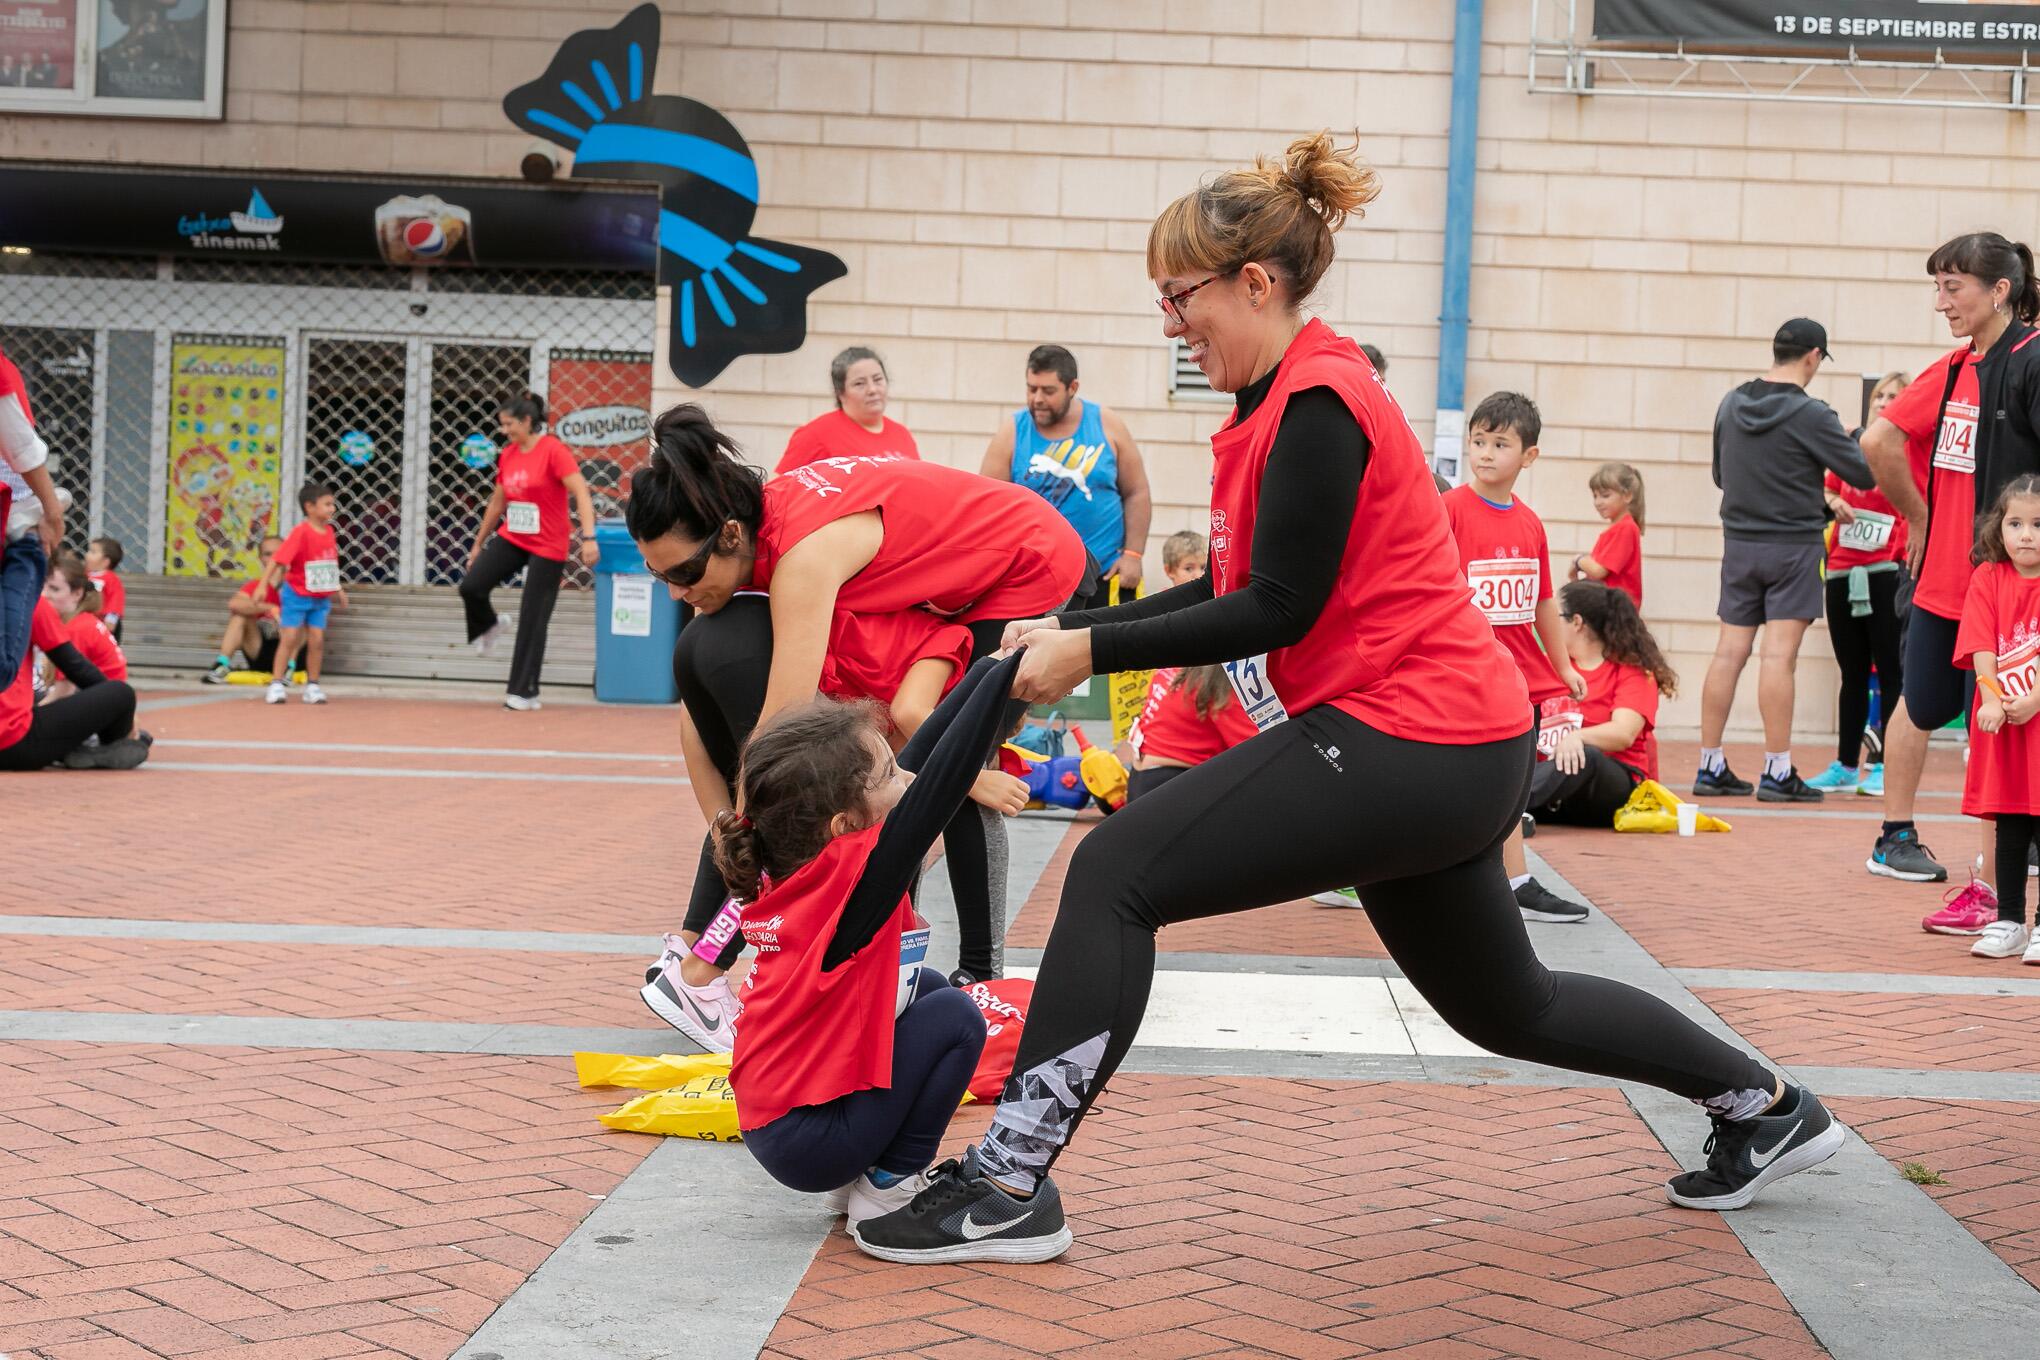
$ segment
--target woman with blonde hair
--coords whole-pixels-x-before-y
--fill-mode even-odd
[[[1150,232],[1147,261],[1169,338],[1180,339],[1215,391],[1235,394],[1236,411],[1215,436],[1208,575],[1134,603],[1010,624],[1004,642],[1025,647],[1013,693],[1031,702],[1060,699],[1092,673],[1220,663],[1256,735],[1129,804],[1084,840],[1070,865],[1012,1076],[983,1141],[943,1166],[907,1206],[858,1225],[859,1247],[880,1259],[1043,1261],[1070,1240],[1050,1169],[1132,1045],[1148,1002],[1161,926],[1259,908],[1351,884],[1401,971],[1456,1030],[1494,1053],[1653,1084],[1692,1098],[1715,1120],[1708,1167],[1670,1181],[1672,1202],[1694,1208],[1741,1208],[1771,1181],[1832,1157],[1844,1133],[1816,1099],[1646,992],[1601,978],[1549,972],[1532,951],[1501,857],[1526,802],[1536,736],[1523,675],[1473,603],[1419,440],[1356,344],[1302,311],[1333,261],[1335,232],[1377,195],[1376,176],[1324,134],[1298,139],[1282,158],[1218,176],[1166,208]]]

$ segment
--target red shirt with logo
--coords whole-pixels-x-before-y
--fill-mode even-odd
[[[1657,778],[1658,769],[1657,746],[1654,731],[1660,698],[1656,680],[1645,670],[1610,659],[1593,669],[1578,667],[1587,685],[1587,695],[1579,704],[1582,726],[1593,727],[1610,721],[1617,709],[1630,709],[1643,718],[1643,728],[1631,746],[1620,752],[1607,752],[1616,761],[1647,778]]]
[[[581,472],[578,463],[566,445],[552,434],[542,434],[528,450],[512,442],[504,446],[498,458],[497,480],[505,498],[505,508],[498,534],[506,541],[548,561],[566,560],[571,534],[566,478]]]
[[[1609,572],[1603,584],[1628,594],[1640,612],[1643,599],[1643,563],[1641,549],[1641,530],[1632,516],[1626,513],[1610,524],[1598,537],[1588,555]]]
[[[34,692],[33,668],[36,651],[51,652],[71,640],[59,613],[46,599],[38,598],[31,615],[30,644],[14,676],[0,693],[0,750],[15,745],[27,734],[33,721]]]
[[[109,680],[126,680],[128,675],[127,663],[118,643],[98,615],[82,611],[65,622],[66,638]]]
[[[922,607],[957,623],[1041,617],[1065,605],[1083,577],[1088,554],[1063,515],[1027,488],[942,465],[891,455],[883,458],[824,458],[766,483],[751,588],[767,590],[780,558],[809,534],[839,519],[873,509],[882,510],[883,540],[872,561],[840,587],[836,609],[882,613]]]
[[[1975,351],[1966,345],[1935,361],[1883,409],[1882,416],[1913,439],[1932,440],[1929,489],[1930,513],[1926,553],[1914,597],[1915,605],[1946,619],[1960,619],[1971,570],[1970,559],[1975,529],[1975,450],[1980,394]],[[1943,412],[1942,398],[1953,365],[1961,367]]]
[[[1128,733],[1128,740],[1141,756],[1193,767],[1255,736],[1257,729],[1228,688],[1206,717],[1199,715],[1192,686],[1176,684],[1183,668],[1162,668],[1153,672],[1145,706]]]
[[[839,919],[877,843],[882,823],[831,840],[820,854],[742,908],[741,929],[757,960],[742,984],[743,1010],[737,1024],[730,1079],[742,1131],[758,1129],[797,1107],[823,1104],[856,1091],[890,1087],[902,932],[912,913],[908,898],[868,944],[832,971],[822,967]]]
[[[884,457],[890,455],[916,460],[920,458],[916,442],[906,427],[888,418],[882,419],[882,429],[875,433],[868,430],[838,408],[820,416],[793,431],[775,473],[783,474],[821,459],[836,457]]]
[[[1446,511],[1475,607],[1483,614],[1521,669],[1533,704],[1566,692],[1535,633],[1536,607],[1553,596],[1547,535],[1540,519],[1520,497],[1504,508],[1489,502],[1470,485],[1460,485],[1444,496]]]
[[[1990,653],[1996,658],[1997,684],[2008,699],[2018,698],[2040,687],[2040,578],[2026,579],[2007,562],[1985,564],[1974,569],[1968,584],[1957,635],[1955,665],[1969,670],[1976,652]],[[2040,814],[2040,719],[2020,725],[2006,724],[1998,733],[1986,734],[1971,724],[1971,751],[1966,771],[1962,810],[1965,815]],[[1978,688],[1977,706],[1988,697]]]
[[[340,587],[337,560],[337,536],[331,525],[321,528],[307,520],[300,522],[285,539],[272,560],[287,567],[286,584],[300,595],[322,595],[336,593]],[[330,567],[315,564],[332,563]]]
[[[1910,527],[1882,491],[1852,487],[1830,471],[1823,480],[1828,493],[1837,495],[1856,512],[1856,519],[1849,525],[1837,525],[1827,558],[1827,570],[1831,575],[1855,567],[1890,562],[1904,562]]]
[[[104,604],[103,617],[110,623],[119,621],[125,614],[125,585],[116,571],[88,572],[89,577],[100,590]]]
[[[1214,470],[1208,570],[1216,595],[1243,588],[1251,581],[1251,554],[1260,484],[1288,401],[1297,392],[1323,386],[1341,397],[1372,446],[1337,582],[1313,626],[1300,642],[1267,654],[1267,673],[1275,695],[1291,716],[1326,702],[1392,737],[1442,744],[1473,745],[1520,736],[1530,728],[1530,703],[1521,670],[1471,602],[1443,505],[1417,438],[1400,409],[1357,346],[1314,319],[1290,343],[1266,397],[1243,423],[1235,417],[1213,436]]]
[[[843,699],[872,699],[890,705],[909,671],[922,660],[939,659],[951,662],[951,671],[940,692],[946,696],[962,677],[968,665],[973,641],[968,629],[920,609],[873,614],[836,611],[818,688],[821,693]]]

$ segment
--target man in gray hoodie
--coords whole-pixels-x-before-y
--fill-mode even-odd
[[[1790,752],[1797,655],[1806,630],[1824,609],[1822,574],[1825,521],[1824,472],[1831,471],[1852,486],[1867,488],[1875,483],[1865,458],[1833,409],[1804,390],[1829,355],[1825,328],[1800,317],[1784,324],[1774,336],[1772,370],[1728,393],[1718,408],[1713,434],[1713,479],[1723,493],[1720,512],[1725,537],[1719,605],[1720,633],[1702,693],[1701,760],[1692,791],[1698,796],[1750,794],[1768,802],[1820,802],[1824,796],[1797,776]],[[1721,745],[1740,676],[1752,652],[1759,627],[1765,630],[1759,681],[1759,706],[1765,733],[1764,770],[1757,786],[1737,778],[1726,764]]]

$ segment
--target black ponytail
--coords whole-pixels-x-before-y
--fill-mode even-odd
[[[626,526],[634,539],[645,543],[673,533],[702,542],[719,533],[722,525],[734,519],[754,539],[762,521],[762,473],[741,460],[739,445],[715,426],[701,406],[684,402],[663,412],[653,424],[652,457],[632,478],[626,508]]]
[[[1930,256],[1925,270],[1930,276],[1942,273],[1961,273],[1977,278],[1989,289],[2000,279],[2009,284],[2008,310],[2017,321],[2030,323],[2040,318],[2040,278],[2036,278],[2034,253],[2026,243],[2016,243],[1995,232],[1978,232],[1962,235],[1944,244]]]
[[[546,404],[544,398],[533,392],[527,390],[506,396],[499,404],[499,413],[526,421],[535,433],[546,425]]]
[[[1559,593],[1563,613],[1580,618],[1601,641],[1606,658],[1642,670],[1651,675],[1662,695],[1669,697],[1676,694],[1678,678],[1627,593],[1600,583],[1581,581],[1567,584]]]

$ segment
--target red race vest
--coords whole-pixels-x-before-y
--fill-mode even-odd
[[[1208,563],[1215,590],[1220,595],[1247,586],[1259,486],[1289,397],[1314,386],[1334,390],[1357,419],[1372,446],[1337,584],[1305,639],[1268,655],[1267,672],[1275,693],[1290,716],[1327,702],[1384,733],[1410,740],[1461,746],[1521,736],[1532,725],[1528,693],[1521,671],[1471,600],[1442,504],[1414,432],[1358,347],[1315,319],[1305,326],[1286,352],[1268,396],[1244,423],[1231,421],[1212,438],[1215,460]]]
[[[987,1040],[967,1089],[976,1100],[989,1102],[997,1100],[1013,1068],[1035,984],[1030,979],[1004,979],[975,983],[965,992],[980,1009],[987,1026]]]
[[[1066,604],[1084,576],[1087,553],[1072,527],[1054,508],[1028,489],[946,466],[898,457],[821,459],[767,482],[751,589],[767,590],[780,558],[805,537],[835,520],[876,508],[882,512],[885,537],[875,558],[840,588],[836,608],[875,613],[925,607],[953,621],[1008,620],[1046,615]]]

